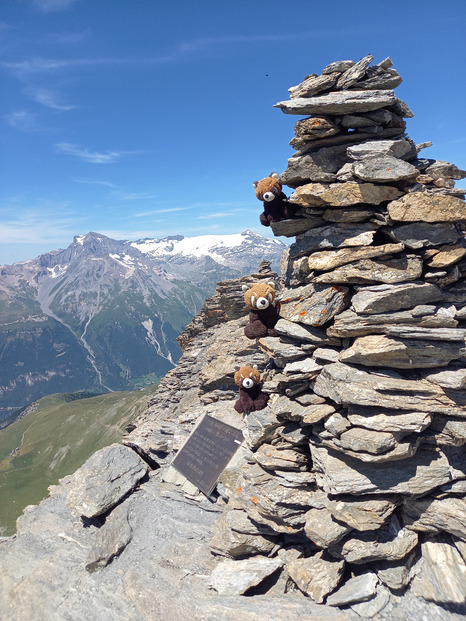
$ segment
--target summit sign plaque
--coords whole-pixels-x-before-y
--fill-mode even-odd
[[[242,431],[210,416],[206,415],[193,431],[184,445],[179,451],[171,465],[182,474],[201,491],[209,497],[216,484],[219,476],[243,441]]]

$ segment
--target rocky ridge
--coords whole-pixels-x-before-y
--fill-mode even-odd
[[[11,619],[38,618],[38,609],[50,619],[79,619],[92,614],[109,619],[257,619],[290,618],[461,619],[465,611],[466,537],[465,376],[461,367],[464,357],[463,193],[451,181],[466,175],[451,164],[429,160],[425,167],[400,125],[389,140],[407,142],[413,149],[386,146],[385,121],[361,127],[382,127],[362,138],[355,120],[341,120],[350,114],[363,119],[402,119],[409,109],[391,93],[399,78],[388,59],[371,68],[369,58],[333,64],[292,91],[308,101],[309,127],[314,124],[318,100],[326,96],[324,126],[337,130],[325,136],[306,133],[305,164],[290,200],[300,205],[299,218],[274,224],[276,234],[297,236],[283,260],[282,280],[262,266],[256,275],[223,283],[179,339],[184,352],[178,365],[163,378],[154,401],[120,445],[105,448],[73,476],[65,478],[38,507],[29,507],[18,522],[18,534],[0,544],[0,603]],[[215,494],[208,500],[170,466],[173,456],[205,413],[243,429],[245,441],[221,476]],[[276,327],[280,336],[252,342],[242,336],[247,317],[240,285],[274,277],[278,281],[282,316]],[[234,366],[257,363],[270,397],[268,408],[239,417],[232,408],[237,395],[233,380]],[[407,163],[418,171],[414,177],[365,181],[356,171],[383,168],[385,156]],[[336,171],[326,170],[337,156],[319,151],[344,146],[345,156]],[[351,147],[358,144],[372,155],[353,159]],[[355,110],[353,100],[365,104]]]

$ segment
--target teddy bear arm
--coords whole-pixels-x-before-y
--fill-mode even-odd
[[[235,405],[235,410],[241,413],[246,413],[250,412],[254,410],[254,402],[250,395],[244,389],[240,388],[239,394],[239,398]]]
[[[241,399],[239,399],[235,402],[234,409],[239,413],[244,413],[244,407]]]
[[[254,409],[257,411],[265,408],[268,402],[268,398],[269,398],[267,394],[261,392],[258,397],[254,400]]]
[[[270,226],[270,223],[267,217],[267,215],[264,210],[264,212],[260,214],[260,223],[264,226]]]
[[[286,219],[290,219],[295,217],[297,206],[290,203],[284,200],[283,205],[283,217]]]

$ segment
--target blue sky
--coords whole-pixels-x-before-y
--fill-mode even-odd
[[[408,134],[415,142],[432,141],[433,145],[422,156],[448,160],[466,169],[466,122],[465,118],[466,0],[326,0],[170,0],[0,0],[0,76],[2,92],[0,115],[0,264],[25,260],[54,249],[67,247],[75,236],[94,230],[120,239],[241,232],[248,228],[270,235],[257,219],[262,207],[253,194],[252,181],[284,169],[293,151],[289,145],[297,117],[285,115],[272,104],[288,98],[288,88],[301,82],[308,73],[319,73],[330,62],[373,54],[375,64],[389,55],[404,80],[396,92],[416,114],[408,123]]]

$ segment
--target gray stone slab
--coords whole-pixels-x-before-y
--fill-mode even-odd
[[[416,222],[418,223],[391,227],[383,229],[384,233],[388,234],[393,240],[404,243],[407,248],[414,249],[428,248],[438,246],[445,244],[453,244],[460,239],[461,235],[453,223],[436,223],[436,224],[421,222]],[[430,263],[432,267],[436,267],[435,261]],[[459,258],[463,255],[460,251]],[[444,265],[439,266],[444,268]]]
[[[354,174],[359,178],[367,182],[387,183],[399,181],[414,180],[418,176],[419,172],[416,168],[409,163],[395,157],[386,156],[382,157],[366,158],[360,161],[354,163],[353,168]]]
[[[466,354],[465,342],[429,341],[391,338],[385,335],[369,335],[357,338],[351,347],[341,352],[339,361],[354,364],[361,364],[365,366],[371,366],[409,369],[414,368],[432,368],[446,366],[453,360],[461,358]],[[464,385],[459,387],[464,388]]]
[[[220,561],[213,571],[211,577],[211,585],[220,595],[243,595],[248,589],[261,583],[265,578],[279,569],[285,563],[279,557],[269,558],[262,556],[256,556],[248,559],[240,560],[233,560],[227,559]]]
[[[118,503],[126,494],[132,490],[148,471],[148,465],[131,449],[118,443],[95,452],[73,476],[73,482],[67,496],[67,505],[75,512],[88,518],[98,516],[106,512]]]
[[[391,259],[362,259],[353,263],[344,265],[333,270],[320,275],[308,278],[312,282],[347,285],[352,284],[379,283],[394,284],[402,282],[418,280],[421,277],[423,268],[423,262],[421,258],[415,255],[405,255],[403,254]]]
[[[383,285],[367,287],[358,291],[352,298],[351,302],[354,309],[357,313],[366,314],[373,314],[412,308],[417,305],[435,302],[441,300],[443,296],[441,291],[437,286],[432,284],[419,282],[420,283],[414,283],[395,285]]]
[[[333,606],[343,606],[368,600],[375,595],[378,582],[378,578],[376,574],[370,572],[350,579],[341,587],[327,598],[327,604]]]
[[[330,494],[376,494],[387,493],[409,495],[424,494],[450,481],[454,478],[458,478],[462,475],[451,466],[445,454],[439,451],[419,450],[412,458],[391,463],[388,469],[385,464],[375,464],[358,461],[322,447],[311,446],[311,452],[318,485]]]
[[[358,91],[349,91],[333,92],[326,95],[320,95],[308,98],[298,98],[288,101],[279,102],[274,106],[279,108],[286,114],[306,115],[319,113],[326,114],[345,114],[370,111],[389,106],[394,105],[397,100],[392,90]]]
[[[295,258],[306,254],[310,254],[315,251],[333,248],[368,246],[373,242],[374,234],[378,227],[370,223],[359,223],[357,224],[336,224],[317,228],[300,235],[295,243],[290,246],[290,258]]]
[[[411,380],[374,373],[370,373],[342,363],[335,363],[326,366],[317,378],[314,387],[315,393],[339,403],[383,407],[410,411],[414,410],[436,412],[446,415],[454,415],[462,418],[466,417],[466,391],[445,390],[425,380]]]

